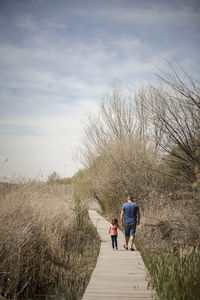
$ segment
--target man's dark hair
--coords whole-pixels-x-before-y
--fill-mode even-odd
[[[128,200],[129,200],[133,202],[133,197],[134,196],[130,195],[128,196]]]

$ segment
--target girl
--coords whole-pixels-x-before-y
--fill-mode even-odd
[[[117,243],[117,228],[119,227],[118,223],[118,219],[116,218],[112,218],[111,221],[109,229],[109,234],[111,235],[112,247],[114,251],[115,249],[118,250]]]

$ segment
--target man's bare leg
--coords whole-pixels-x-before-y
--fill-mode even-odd
[[[128,247],[129,237],[130,236],[125,236],[125,243],[126,247]]]
[[[134,239],[135,237],[134,236],[130,236],[130,248],[133,248]]]

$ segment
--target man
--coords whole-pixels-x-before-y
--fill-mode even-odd
[[[134,237],[135,239],[136,225],[140,225],[140,213],[139,206],[135,203],[133,202],[133,198],[132,196],[128,196],[127,201],[122,207],[121,218],[121,223],[125,228],[125,243],[124,247],[127,251],[128,249],[128,244],[130,239],[130,250],[132,251],[136,250],[133,247]]]

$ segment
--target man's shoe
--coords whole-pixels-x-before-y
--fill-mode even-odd
[[[130,251],[135,251],[135,249],[134,248],[130,248]]]
[[[123,246],[127,251],[128,249],[128,247],[124,245]]]

